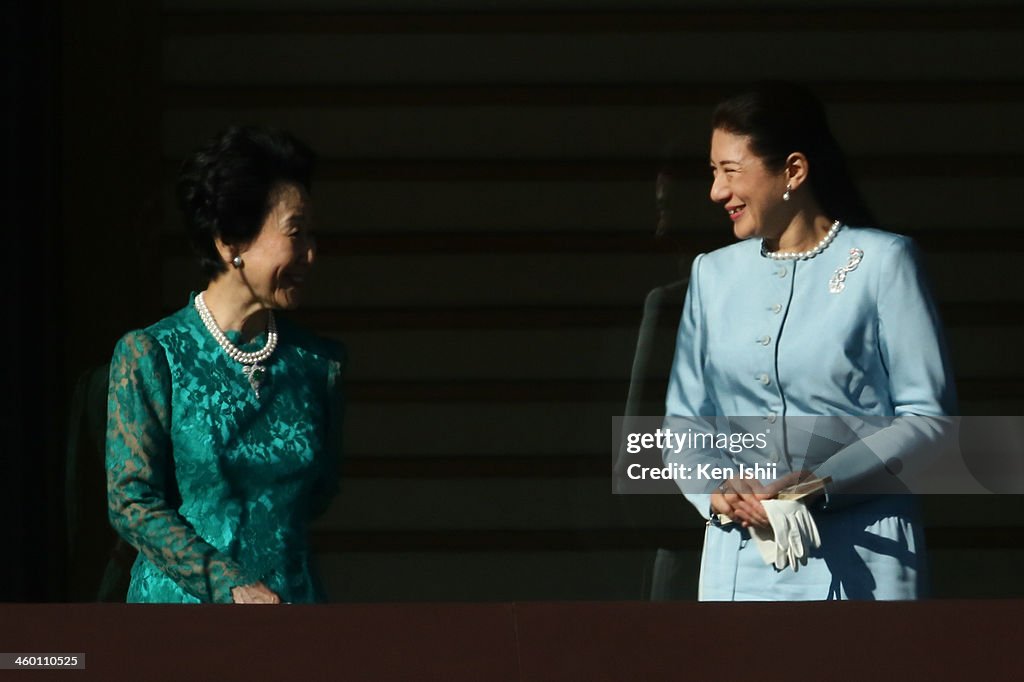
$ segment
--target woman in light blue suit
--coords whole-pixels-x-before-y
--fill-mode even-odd
[[[713,115],[710,161],[713,179],[710,198],[723,207],[740,242],[698,257],[693,265],[667,398],[667,416],[758,417],[769,431],[795,417],[877,418],[904,417],[940,418],[956,411],[955,391],[939,320],[911,240],[866,226],[874,224],[846,170],[845,160],[829,129],[822,105],[802,87],[769,83],[720,103]],[[900,450],[927,447],[941,437],[941,420],[922,419],[907,426],[911,433],[892,433],[874,452],[851,445],[820,465],[814,474],[832,479],[825,494],[807,505],[820,537],[820,548],[811,548],[798,564],[778,569],[763,557],[751,533],[772,527],[762,501],[775,497],[780,485],[733,479],[683,487],[688,499],[708,521],[701,571],[701,600],[913,599],[925,595],[926,569],[922,528],[914,497],[896,494],[852,495],[855,486],[911,453]],[[773,454],[780,476],[803,466],[784,437]],[[726,515],[736,523],[719,525],[719,515]]]

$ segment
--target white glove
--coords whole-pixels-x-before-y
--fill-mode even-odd
[[[820,536],[812,515],[803,502],[774,499],[762,501],[771,529],[750,528],[751,533],[765,562],[773,565],[779,570],[791,565],[796,573],[799,569],[799,565],[804,562],[811,548],[819,548],[821,544]]]
[[[751,526],[748,530],[766,564],[772,565],[780,571],[789,565],[788,528],[788,521],[783,515],[775,518],[769,515],[770,526],[766,528]],[[776,537],[783,539],[777,543]]]

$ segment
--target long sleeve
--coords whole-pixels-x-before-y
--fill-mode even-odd
[[[880,276],[878,305],[881,360],[889,377],[890,391],[896,416],[915,415],[936,417],[955,414],[957,401],[951,365],[943,338],[941,322],[925,279],[917,249],[909,238],[899,238],[889,252]]]
[[[111,365],[108,404],[106,459],[108,486],[108,515],[114,529],[184,590],[203,602],[232,602],[231,588],[254,582],[239,564],[201,538],[194,529],[177,511],[178,494],[175,479],[171,441],[171,377],[164,350],[145,332],[135,332],[125,336],[116,346]]]
[[[826,509],[858,500],[858,496],[832,495],[848,491],[877,492],[901,486],[904,481],[910,481],[940,453],[952,432],[953,422],[946,417],[956,412],[956,396],[952,371],[942,334],[940,321],[913,243],[906,237],[896,237],[883,256],[884,262],[879,272],[877,308],[880,364],[887,380],[894,418],[891,424],[839,451],[815,471],[819,476],[832,478]]]
[[[694,259],[682,317],[677,336],[676,348],[666,401],[666,426],[674,431],[684,432],[688,427],[700,432],[714,431],[707,422],[696,418],[716,416],[716,408],[708,392],[704,374],[705,346],[704,324],[700,282],[701,254]],[[719,449],[690,449],[680,452],[664,451],[665,464],[676,463],[690,467],[706,464],[716,467],[730,467],[732,463]],[[684,484],[677,480],[688,500],[706,519],[710,516],[710,493],[718,482],[706,481],[705,490],[698,490],[698,486],[691,482]]]

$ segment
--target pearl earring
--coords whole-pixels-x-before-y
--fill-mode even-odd
[[[241,257],[236,255],[231,262],[233,266],[237,269],[242,268],[243,264]]]
[[[786,190],[782,196],[783,201],[789,201],[791,197],[790,192],[792,188],[791,183],[787,183]]]

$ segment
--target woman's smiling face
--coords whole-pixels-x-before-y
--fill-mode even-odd
[[[710,193],[711,200],[723,205],[733,223],[734,235],[741,240],[752,237],[776,238],[785,228],[789,221],[782,196],[786,190],[786,170],[773,171],[766,167],[762,160],[750,149],[748,136],[734,134],[722,129],[714,129],[711,140],[710,165],[714,178]]]
[[[263,307],[277,309],[292,309],[299,304],[303,287],[314,262],[315,246],[312,229],[310,200],[305,190],[296,184],[280,184],[273,192],[273,206],[267,216],[257,237],[240,252],[244,263],[242,275]]]

